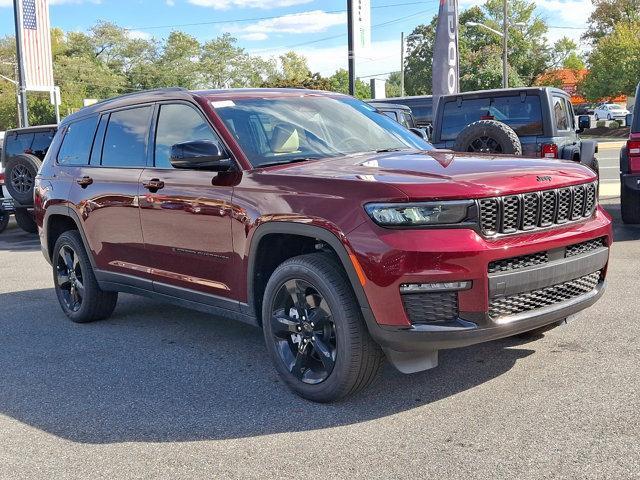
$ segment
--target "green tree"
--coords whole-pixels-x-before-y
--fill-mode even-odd
[[[401,73],[399,71],[395,72],[392,72],[389,76],[387,80],[386,87],[386,96],[389,98],[397,97],[401,96],[401,81],[400,77]]]
[[[566,68],[576,70],[585,69],[585,63],[580,57],[578,53],[577,45],[574,41],[567,37],[563,37],[553,44],[551,55],[552,59],[551,68]]]
[[[340,93],[348,94],[349,90],[349,77],[347,69],[339,69],[328,79],[330,83],[329,90]],[[359,79],[356,79],[355,88],[355,98],[366,99],[371,98],[371,93],[370,84],[367,83]]]
[[[640,75],[640,21],[631,23],[623,22],[615,26],[613,32],[609,35],[600,39],[590,54],[589,59],[590,70],[580,86],[580,90],[591,100],[609,97],[613,97],[623,94],[633,94]]]
[[[613,33],[616,26],[622,23],[629,25],[640,20],[640,0],[592,0],[594,8],[587,22],[588,28],[582,38],[590,42],[595,45],[599,40]]]

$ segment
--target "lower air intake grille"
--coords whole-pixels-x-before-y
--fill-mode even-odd
[[[606,247],[605,239],[603,238],[596,239],[568,246],[565,251],[565,257],[569,257],[573,256],[578,255],[592,251],[602,247]]]
[[[401,295],[407,316],[412,324],[426,324],[436,322],[446,322],[455,320],[458,316],[458,297],[457,292],[438,292],[436,293],[419,293],[405,294]]]
[[[504,272],[537,265],[543,264],[548,262],[548,254],[545,250],[534,254],[526,255],[499,260],[489,263],[488,269],[488,273]]]
[[[494,299],[490,301],[489,312],[490,316],[494,319],[538,309],[549,306],[584,295],[592,291],[597,286],[602,272],[598,271],[591,274],[569,281],[540,289],[500,298]]]

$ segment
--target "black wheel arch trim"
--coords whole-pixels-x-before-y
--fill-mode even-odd
[[[247,302],[245,306],[254,317],[260,318],[259,312],[255,311],[256,298],[254,289],[255,267],[257,250],[263,237],[270,234],[288,234],[317,239],[328,244],[336,253],[340,262],[344,269],[355,294],[360,309],[364,311],[371,311],[370,305],[348,252],[342,241],[330,230],[317,226],[285,221],[271,221],[258,226],[252,236],[249,251],[249,263],[247,271]]]
[[[49,221],[51,216],[56,215],[67,217],[74,221],[82,239],[84,247],[93,269],[96,270],[96,264],[80,220],[76,212],[72,208],[67,205],[52,205],[54,206],[47,207],[45,213],[43,221],[43,235],[41,239],[41,246],[46,259],[51,264],[52,252],[49,251],[49,240],[48,236],[49,232]]]

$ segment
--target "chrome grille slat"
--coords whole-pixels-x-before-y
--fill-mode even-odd
[[[480,216],[480,225],[483,234],[489,236],[500,234],[509,234],[564,224],[570,221],[577,221],[592,215],[597,204],[597,183],[590,183],[581,185],[508,196],[482,199],[478,201]]]

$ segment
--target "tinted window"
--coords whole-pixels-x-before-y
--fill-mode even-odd
[[[57,159],[59,164],[64,165],[87,165],[89,162],[89,156],[98,120],[95,116],[86,119],[71,123],[67,128],[64,137]]]
[[[43,158],[52,142],[56,131],[48,131],[35,133],[33,139],[32,143],[30,147],[33,153]]]
[[[398,121],[398,119],[395,112],[393,111],[383,111],[382,113],[392,119],[396,121]]]
[[[441,137],[442,140],[454,140],[467,125],[482,119],[494,119],[507,124],[519,135],[538,135],[543,133],[540,100],[538,96],[527,96],[523,99],[519,96],[509,96],[478,99],[463,99],[458,106],[458,100],[451,100],[446,102],[444,108],[444,114]]]
[[[171,146],[175,144],[189,141],[202,140],[217,141],[218,139],[210,127],[203,119],[201,115],[192,107],[182,104],[174,104],[172,105],[162,105],[160,109],[156,134],[155,157],[155,166],[161,168],[171,168],[170,157],[170,152]]]
[[[105,132],[109,116],[110,115],[106,114],[101,116],[97,131],[95,137],[93,146],[91,150],[90,165],[99,165],[100,163]]]
[[[8,135],[6,140],[5,147],[5,156],[10,157],[25,153],[29,150],[34,137],[34,133],[27,133],[25,134],[12,134]]]
[[[103,166],[134,167],[146,166],[146,146],[149,123],[153,107],[148,106],[114,112],[110,116],[106,131],[101,162]]]
[[[569,130],[569,118],[567,110],[566,104],[563,98],[554,96],[553,99],[553,107],[556,129],[563,131]]]

